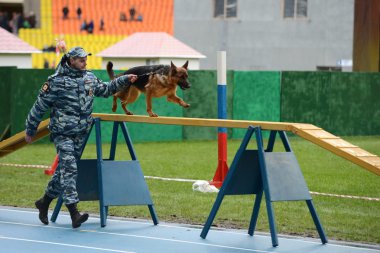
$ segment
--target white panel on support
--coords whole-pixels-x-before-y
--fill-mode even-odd
[[[226,51],[218,51],[217,54],[217,84],[220,85],[225,85],[227,84],[226,79],[226,70],[227,72],[226,65]]]

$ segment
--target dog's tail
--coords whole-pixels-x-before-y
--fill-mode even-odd
[[[113,80],[115,79],[115,74],[113,70],[113,63],[110,61],[108,62],[106,67],[107,71],[108,74],[110,79]]]

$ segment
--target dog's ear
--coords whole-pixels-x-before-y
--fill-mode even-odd
[[[186,61],[186,62],[182,67],[186,69],[188,68],[188,61]]]
[[[171,70],[174,75],[177,71],[177,68],[171,60]]]

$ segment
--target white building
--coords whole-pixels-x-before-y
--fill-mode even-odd
[[[188,68],[192,70],[199,70],[199,60],[206,57],[205,56],[187,45],[166,33],[162,32],[143,32],[139,33],[135,33],[123,40],[97,54],[97,56],[102,57],[102,69],[105,69],[108,61],[112,61],[115,69],[127,69],[132,67],[144,65],[163,64],[168,65],[171,61],[178,66],[182,66],[188,59],[189,63]]]
[[[32,68],[32,53],[41,53],[41,51],[23,41],[11,33],[0,27],[0,66],[15,66],[18,68]]]
[[[314,71],[320,68],[341,67],[349,68],[353,58],[354,10],[354,0],[217,0],[175,0],[174,11],[174,36],[197,50],[201,50],[208,57],[201,60],[201,69],[216,69],[216,52],[224,49],[227,53],[227,64],[229,69],[240,70],[277,70],[284,71],[289,70]],[[340,63],[346,63],[343,67]]]

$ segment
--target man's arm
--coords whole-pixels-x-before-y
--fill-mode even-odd
[[[117,92],[123,88],[124,87],[130,85],[136,81],[138,77],[136,75],[130,74],[128,75],[124,75],[117,78],[109,82],[104,82],[97,78],[95,78],[97,83],[96,84],[94,90],[94,95],[96,96],[107,97]]]
[[[32,107],[26,119],[25,126],[26,128],[25,141],[29,143],[32,142],[32,137],[36,135],[37,130],[38,126],[42,120],[42,118],[45,113],[52,105],[56,99],[57,95],[54,89],[55,87],[48,82],[45,82],[42,87],[36,101]]]

